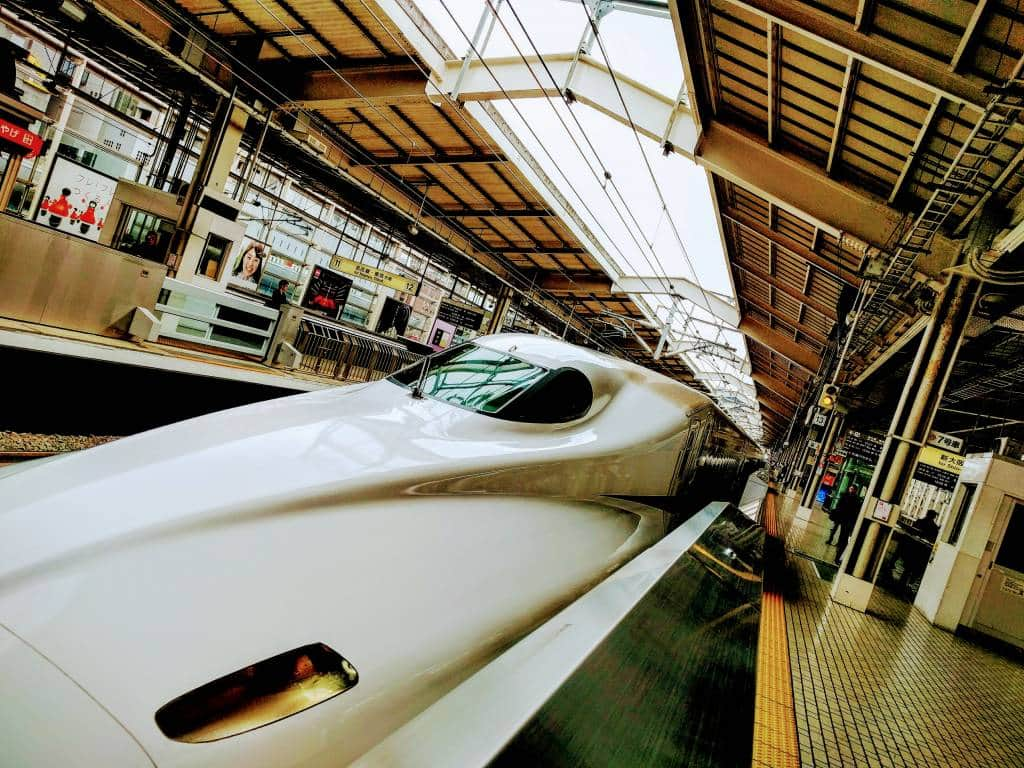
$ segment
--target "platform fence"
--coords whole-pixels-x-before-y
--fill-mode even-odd
[[[310,317],[303,317],[294,345],[303,356],[299,370],[317,375],[345,381],[367,382],[381,379],[421,359],[422,355],[408,350],[398,344],[335,325],[322,322]]]

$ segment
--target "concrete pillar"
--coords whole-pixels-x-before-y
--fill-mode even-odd
[[[211,168],[206,185],[207,189],[223,194],[238,152],[248,119],[248,114],[240,108],[232,108],[223,137],[211,161]]]
[[[169,251],[169,276],[175,277],[190,246],[190,238],[202,198],[209,192],[222,201],[230,200],[223,193],[244,130],[247,114],[235,105],[234,92],[230,97],[221,101],[212,121],[196,166],[195,173],[185,193],[179,217]],[[195,254],[189,257],[195,262]]]
[[[490,319],[487,324],[484,330],[484,334],[491,334],[500,333],[512,302],[512,288],[503,284],[496,298],[495,306]]]
[[[883,556],[898,519],[903,496],[908,487],[921,448],[926,440],[958,352],[966,326],[979,295],[981,283],[977,279],[954,272],[949,275],[935,302],[934,307],[895,413],[877,465],[868,488],[857,525],[852,535],[831,591],[832,600],[861,611],[866,610]],[[968,252],[982,253],[989,247],[994,233],[994,218],[990,209],[985,208],[975,221],[969,238],[961,254],[961,264]]]
[[[48,149],[35,163],[32,170],[33,184],[31,201],[25,209],[31,216],[47,182],[75,102],[74,89],[79,87],[86,68],[85,59],[71,59],[75,65],[71,78],[69,88],[62,88],[50,100],[45,113],[53,120],[48,129],[46,137],[50,142]]]
[[[301,353],[297,362],[294,358],[294,354],[289,354],[296,340],[304,313],[301,307],[285,303],[280,309],[280,315],[265,358],[266,363],[292,368],[297,367],[301,362]]]

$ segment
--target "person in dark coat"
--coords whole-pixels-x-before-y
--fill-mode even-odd
[[[856,525],[861,506],[860,489],[855,485],[851,485],[837,503],[833,516],[839,527],[839,537],[835,562],[840,563],[851,535]]]
[[[289,281],[281,279],[271,297],[267,302],[269,306],[275,309],[280,309],[281,306],[288,303],[288,293]]]

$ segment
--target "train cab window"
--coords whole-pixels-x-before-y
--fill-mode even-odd
[[[564,423],[581,418],[587,414],[593,402],[593,391],[589,380],[581,371],[568,367],[564,367],[550,371],[539,381],[507,408],[500,413],[501,418],[532,423]]]
[[[588,379],[580,371],[570,368],[551,370],[527,362],[508,354],[466,343],[428,358],[425,375],[419,362],[393,375],[390,381],[413,389],[422,376],[422,395],[502,419],[534,423],[560,423],[576,419],[586,414],[592,402],[592,390]]]

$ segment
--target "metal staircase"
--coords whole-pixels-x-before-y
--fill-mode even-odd
[[[932,239],[965,196],[988,193],[979,178],[986,163],[991,162],[1011,127],[1017,122],[1024,107],[1024,99],[1021,95],[1024,79],[1015,79],[1009,81],[989,103],[931,195],[924,208],[901,239],[893,257],[865,304],[854,347],[862,352],[872,341],[894,309],[886,306],[890,297],[905,284],[918,255],[929,252]]]

